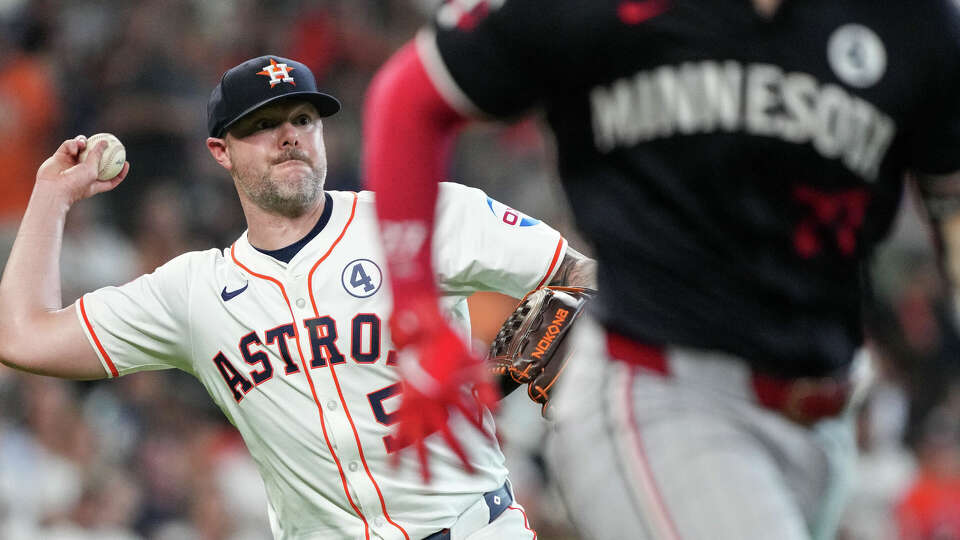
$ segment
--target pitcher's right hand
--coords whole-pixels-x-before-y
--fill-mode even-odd
[[[80,161],[79,155],[87,147],[87,139],[83,134],[63,142],[54,154],[45,160],[38,170],[34,192],[41,191],[61,196],[68,205],[114,188],[122,182],[129,171],[129,162],[125,162],[123,169],[115,178],[104,181],[97,180],[99,160],[108,144],[103,140],[88,152],[84,161]]]

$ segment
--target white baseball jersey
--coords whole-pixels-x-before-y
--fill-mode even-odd
[[[327,223],[287,264],[250,246],[245,232],[229,249],[187,253],[121,287],[106,287],[86,295],[77,302],[77,314],[106,371],[113,377],[144,370],[178,368],[197,377],[230,421],[239,429],[264,479],[276,538],[358,538],[419,539],[451,525],[482,493],[501,487],[507,475],[501,450],[459,417],[453,424],[478,473],[469,476],[439,436],[430,437],[432,484],[423,485],[413,452],[404,452],[402,466],[390,467],[391,434],[400,395],[399,373],[387,323],[392,304],[371,192],[328,192],[332,203]],[[460,331],[470,332],[466,298],[477,290],[494,290],[518,297],[550,280],[566,248],[566,241],[552,228],[489,198],[482,191],[451,183],[441,183],[432,259],[445,306]],[[487,410],[479,411],[492,433],[492,418]]]

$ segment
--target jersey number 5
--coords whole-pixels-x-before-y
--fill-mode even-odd
[[[397,422],[396,413],[387,413],[383,403],[387,399],[401,394],[401,383],[398,382],[370,393],[367,396],[376,420],[381,424],[387,426],[391,426]],[[396,449],[396,440],[391,434],[383,437],[384,444],[388,453],[393,453]]]
[[[397,382],[381,389],[371,392],[367,396],[376,420],[381,424],[385,426],[391,426],[398,421],[396,413],[387,413],[383,402],[389,398],[399,395],[402,391],[402,382]],[[397,443],[395,438],[391,435],[387,435],[383,437],[384,444],[388,454],[397,450]],[[477,395],[476,389],[471,392],[477,402],[477,411],[479,422],[483,423],[483,408]]]

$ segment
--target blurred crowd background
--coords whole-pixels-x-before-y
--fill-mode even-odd
[[[65,305],[96,287],[123,283],[187,250],[228,246],[245,228],[232,183],[204,148],[207,96],[223,71],[249,57],[275,53],[309,64],[322,87],[342,100],[344,112],[325,121],[330,189],[356,190],[362,186],[360,110],[365,89],[375,69],[423,24],[439,0],[336,0],[255,2],[251,0],[0,0],[0,262],[5,260],[39,165],[65,137],[111,131],[125,143],[132,173],[116,191],[78,204],[69,215],[62,260]],[[76,382],[19,374],[0,366],[0,539],[183,539],[240,540],[269,538],[263,487],[242,441],[195,380],[179,372],[140,373],[114,381]],[[899,223],[872,268],[877,297],[864,308],[878,378],[859,413],[860,472],[840,535],[841,540],[960,540],[960,333],[939,280],[928,231],[912,193],[907,192]],[[483,188],[495,198],[555,225],[582,252],[591,249],[578,237],[555,179],[550,142],[534,120],[515,125],[476,127],[459,144],[450,178]],[[507,399],[500,416],[500,434],[519,497],[543,540],[576,539],[545,476],[539,446],[546,427],[537,407],[518,394]],[[514,301],[491,294],[472,298],[477,346],[483,350]]]

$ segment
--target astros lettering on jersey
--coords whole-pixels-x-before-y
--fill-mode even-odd
[[[392,303],[375,216],[373,193],[328,191],[323,229],[286,264],[255,249],[243,234],[229,249],[190,252],[121,287],[107,287],[85,295],[77,304],[77,314],[106,371],[113,377],[145,370],[177,368],[196,376],[243,437],[265,482],[272,525],[277,538],[353,538],[420,539],[448,526],[481,494],[502,486],[508,474],[498,445],[473,429],[462,429],[461,439],[478,473],[470,476],[442,441],[429,444],[434,481],[425,486],[412,463],[391,469],[391,426],[401,393],[396,357],[386,323]],[[554,229],[488,198],[481,190],[444,182],[440,190],[433,257],[444,304],[452,322],[465,334],[470,334],[466,297],[478,290],[494,290],[518,297],[552,279],[567,243]],[[485,424],[493,423],[489,411],[483,410]]]

